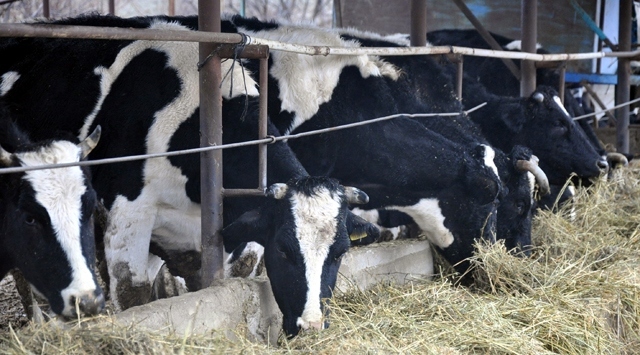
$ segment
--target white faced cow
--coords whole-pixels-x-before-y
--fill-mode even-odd
[[[335,179],[319,177],[310,177],[290,181],[286,184],[273,184],[268,191],[268,195],[276,200],[275,205],[269,208],[248,212],[222,230],[227,250],[235,250],[241,242],[256,242],[264,247],[264,262],[276,300],[283,314],[283,328],[288,335],[296,335],[299,329],[322,328],[324,320],[322,299],[331,298],[342,256],[348,251],[350,244],[349,234],[374,233],[372,226],[350,213],[347,207],[348,203],[364,204],[368,202],[368,196],[357,188],[340,186]],[[226,236],[242,236],[231,239]]]
[[[81,314],[95,315],[104,308],[105,300],[101,289],[97,283],[95,271],[95,246],[93,224],[93,215],[96,199],[88,169],[77,167],[37,170],[0,175],[0,278],[4,277],[13,267],[20,270],[35,292],[47,299],[53,311],[66,317],[76,317],[78,309]],[[40,165],[77,162],[85,157],[97,144],[100,134],[99,128],[80,144],[66,139],[58,139],[33,142],[13,124],[8,117],[0,117],[0,167],[36,167]]]

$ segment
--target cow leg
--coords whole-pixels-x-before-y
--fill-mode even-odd
[[[115,309],[119,311],[138,305],[146,303],[150,300],[152,287],[148,274],[149,256],[149,246],[156,214],[156,209],[154,205],[146,202],[143,194],[134,201],[128,201],[124,196],[118,196],[110,209],[108,225],[104,238],[105,246],[105,256],[108,268],[110,284],[110,293]]]
[[[108,216],[109,212],[105,207],[102,202],[98,201],[94,213],[94,222],[96,246],[96,259],[97,275],[99,279],[100,285],[105,295],[109,295],[109,277],[105,253],[104,237],[108,224]]]
[[[28,319],[37,324],[43,324],[46,319],[37,298],[32,289],[31,285],[24,277],[18,269],[13,269],[11,272],[24,309]]]
[[[28,319],[32,321],[34,313],[32,307],[34,303],[33,296],[31,290],[31,286],[18,269],[13,269],[11,272],[13,278],[24,309]]]
[[[201,263],[201,233],[200,206],[192,203],[188,208],[180,209],[163,207],[159,209],[152,237],[151,252],[160,257],[166,262],[166,266],[172,275],[181,277],[170,282],[175,285],[185,281],[189,291],[195,291],[201,289],[201,275],[200,271]]]
[[[240,246],[225,258],[224,269],[225,278],[237,277],[244,278],[250,278],[258,276],[263,273],[264,265],[263,257],[264,253],[264,247],[255,242],[249,242]]]
[[[388,211],[375,209],[365,210],[358,208],[353,208],[352,213],[375,225],[380,231],[380,235],[378,242],[392,241],[394,240],[406,238],[408,234],[405,224],[413,223],[413,220],[409,217],[405,220],[400,221],[400,223],[393,223],[397,221],[390,221],[389,218],[382,219],[381,213],[388,213]]]

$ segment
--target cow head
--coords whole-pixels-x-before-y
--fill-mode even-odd
[[[497,238],[504,240],[506,248],[516,254],[530,255],[531,243],[531,230],[533,214],[536,207],[536,201],[535,186],[539,186],[539,195],[543,196],[549,194],[549,184],[545,173],[538,167],[538,158],[532,154],[530,149],[522,146],[515,146],[509,155],[501,154],[498,164],[501,174],[501,178],[505,187],[505,193],[501,195],[498,211]]]
[[[342,256],[348,251],[350,244],[350,235],[357,235],[371,230],[371,225],[363,220],[355,218],[346,207],[348,203],[366,203],[369,197],[363,192],[355,188],[341,186],[335,179],[318,177],[308,177],[289,181],[287,184],[275,184],[269,187],[267,195],[275,200],[271,203],[246,213],[222,230],[226,250],[231,252],[241,243],[254,241],[264,246],[264,255],[265,265],[275,299],[283,315],[283,329],[288,336],[294,336],[302,329],[314,328],[319,329],[324,327],[324,309],[322,299],[331,298]]]
[[[562,104],[556,91],[552,87],[540,86],[530,97],[522,99],[504,98],[493,104],[499,106],[492,112],[499,112],[501,124],[506,127],[506,131],[492,133],[483,127],[483,131],[489,138],[493,142],[503,150],[508,151],[516,144],[530,147],[535,155],[540,158],[540,166],[546,173],[551,184],[557,184],[562,185],[573,173],[582,178],[592,178],[597,177],[609,167],[585,135],[583,130],[578,128]]]
[[[54,313],[67,317],[76,317],[78,309],[82,314],[95,315],[104,309],[104,296],[97,282],[94,269],[95,259],[95,246],[92,214],[96,203],[96,195],[92,187],[88,169],[75,166],[65,168],[38,170],[0,175],[0,254],[2,259],[0,269],[1,277],[11,268],[18,268],[36,291],[47,299]],[[2,120],[1,124],[0,153],[0,167],[30,167],[47,164],[72,163],[84,158],[98,142],[100,132],[99,128],[90,136],[79,144],[64,139],[33,143],[8,120]]]

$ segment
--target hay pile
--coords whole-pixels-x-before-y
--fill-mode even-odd
[[[640,354],[640,171],[629,169],[611,181],[597,184],[588,191],[581,190],[575,199],[575,212],[565,208],[558,213],[540,212],[533,227],[535,249],[531,258],[515,258],[508,255],[501,244],[481,247],[473,261],[476,280],[471,287],[455,286],[445,271],[434,281],[418,281],[406,286],[381,285],[371,290],[340,295],[334,299],[330,317],[331,327],[325,331],[304,333],[292,340],[282,340],[278,347],[252,343],[246,340],[228,340],[218,333],[205,337],[168,337],[117,326],[110,321],[92,322],[85,321],[64,330],[50,327],[28,327],[15,332],[0,334],[0,353],[45,353],[49,354],[124,353],[276,353],[296,351],[330,354],[377,353],[464,354],[474,352],[496,354]]]

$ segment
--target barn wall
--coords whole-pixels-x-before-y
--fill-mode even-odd
[[[551,52],[593,52],[594,35],[571,6],[570,1],[546,0],[538,0],[538,42]],[[342,18],[342,26],[384,33],[410,33],[410,0],[389,1],[385,0],[350,0],[341,2]],[[520,38],[520,10],[521,2],[512,0],[468,0],[464,2],[489,31],[513,38]],[[427,2],[427,27],[429,31],[438,29],[453,28],[467,29],[473,27],[452,1],[434,1]],[[591,17],[595,18],[597,1],[589,0],[576,0]],[[590,60],[570,63],[570,71],[590,72],[592,64]]]

